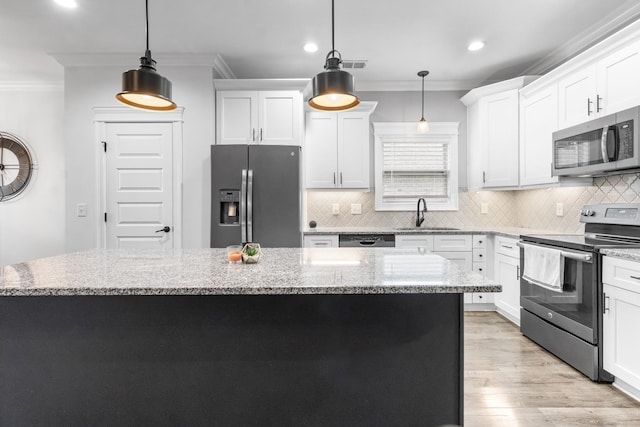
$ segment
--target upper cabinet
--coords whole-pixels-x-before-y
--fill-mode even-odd
[[[370,189],[370,146],[369,117],[377,103],[362,103],[358,110],[341,113],[330,113],[310,111],[306,113],[305,136],[305,157],[306,189],[331,189],[335,188],[350,189]]]
[[[216,96],[217,133],[216,144],[260,144],[283,145],[302,145],[302,94],[298,91],[258,91],[230,90],[228,91],[217,91]]]
[[[536,77],[526,76],[475,89],[466,94],[461,100],[467,107],[468,127],[468,190],[474,190],[490,188],[504,188],[517,187],[519,183],[519,89]]]
[[[638,78],[640,74],[640,39],[624,45],[599,59],[595,59],[565,77],[561,78],[558,83],[559,105],[559,128],[561,129],[640,104],[640,82]]]
[[[525,186],[557,183],[559,178],[551,176],[552,154],[552,132],[558,130],[558,114],[557,85],[550,85],[533,92],[521,91],[520,104],[520,185]]]

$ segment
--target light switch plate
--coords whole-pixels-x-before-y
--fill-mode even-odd
[[[358,215],[362,213],[362,211],[361,204],[351,204],[351,214],[354,215]]]
[[[332,206],[332,214],[335,215],[339,215],[340,211],[340,208],[339,203],[333,203]]]
[[[76,207],[77,213],[77,217],[86,217],[87,215],[87,204],[85,203],[78,203]]]
[[[563,203],[561,202],[557,203],[556,204],[556,216],[560,216],[560,217],[564,215],[563,210]]]
[[[481,214],[488,214],[488,204],[486,203],[481,203]]]

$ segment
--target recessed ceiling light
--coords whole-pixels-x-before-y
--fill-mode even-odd
[[[68,8],[76,8],[77,6],[77,4],[75,0],[53,0],[59,5]]]
[[[485,46],[485,42],[483,41],[472,41],[468,46],[468,50],[471,51],[477,51],[481,49]]]
[[[314,43],[306,43],[304,46],[304,50],[307,52],[312,53],[317,51],[318,50],[318,46]]]

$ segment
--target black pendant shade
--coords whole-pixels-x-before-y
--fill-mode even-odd
[[[145,0],[146,8],[146,32],[147,48],[144,56],[140,58],[140,67],[136,70],[129,70],[123,73],[122,78],[122,91],[116,95],[116,99],[123,104],[131,107],[154,111],[171,111],[175,109],[177,105],[171,100],[172,90],[172,86],[170,81],[156,72],[156,61],[152,59],[149,47],[148,16],[148,0]]]
[[[340,53],[334,47],[334,1],[332,0],[332,49],[327,55],[324,67],[326,71],[320,73],[315,76],[312,81],[312,96],[309,100],[309,106],[315,110],[324,111],[345,111],[357,107],[360,103],[359,99],[354,95],[354,77],[349,73],[339,68],[342,61]]]

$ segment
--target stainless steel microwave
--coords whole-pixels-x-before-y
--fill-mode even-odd
[[[628,169],[640,168],[640,156],[638,142],[638,129],[640,113],[640,107],[636,107],[589,121],[572,127],[557,131],[553,133],[553,153],[552,176],[587,176],[602,175],[616,171]]]

